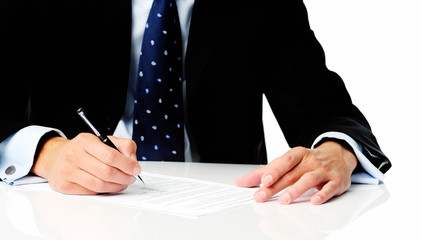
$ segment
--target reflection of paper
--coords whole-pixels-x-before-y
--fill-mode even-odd
[[[240,188],[234,186],[199,180],[188,178],[176,177],[164,175],[148,173],[143,172],[142,177],[146,185],[135,183],[129,186],[125,191],[115,194],[107,194],[92,196],[74,196],[116,204],[168,213],[191,217],[198,217],[225,209],[236,207],[244,204],[253,202],[253,195],[256,189]],[[52,191],[47,184],[22,185],[22,188],[38,190],[45,190]]]

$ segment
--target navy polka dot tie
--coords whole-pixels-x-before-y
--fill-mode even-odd
[[[180,24],[175,0],[154,0],[146,25],[140,56],[140,61],[138,71],[138,77],[134,105],[133,139],[137,144],[137,154],[138,160],[162,161],[184,161],[183,99],[182,86],[182,48]]]

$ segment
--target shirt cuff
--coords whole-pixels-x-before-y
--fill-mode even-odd
[[[59,130],[52,128],[37,126],[34,125],[26,127],[13,134],[0,143],[0,179],[5,182],[11,185],[18,185],[41,182],[42,178],[37,177],[33,178],[23,179],[27,176],[31,169],[34,161],[34,155],[36,151],[39,140],[47,133],[54,131],[60,136],[65,137],[65,135]],[[42,180],[45,182],[45,179]]]
[[[327,138],[333,138],[346,141],[350,145],[354,152],[357,159],[362,167],[367,173],[356,173],[351,176],[352,183],[376,184],[378,184],[384,178],[384,174],[380,171],[366,158],[362,152],[362,145],[357,142],[349,136],[343,133],[339,132],[327,132],[317,137],[312,145],[312,148],[319,143],[322,139]]]

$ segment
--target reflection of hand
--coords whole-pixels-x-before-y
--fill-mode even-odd
[[[127,186],[135,181],[134,176],[140,174],[141,169],[136,160],[136,145],[132,140],[110,137],[112,141],[117,147],[119,151],[112,148],[101,142],[94,134],[82,133],[71,140],[59,137],[50,138],[43,146],[37,159],[31,171],[35,174],[48,179],[50,186],[57,191],[68,194],[92,194],[110,192],[119,192],[127,188]]]
[[[381,205],[387,201],[390,197],[387,186],[383,184],[378,185],[358,184],[352,184],[348,191],[344,193],[344,197],[338,198],[331,202],[329,207],[319,206],[315,206],[304,203],[303,201],[308,201],[317,190],[313,189],[309,191],[296,200],[297,204],[287,205],[281,205],[274,202],[270,202],[266,204],[254,203],[254,212],[258,214],[257,219],[260,219],[259,227],[268,237],[268,239],[287,240],[296,239],[294,240],[341,239],[345,238],[344,232],[338,230],[343,229],[368,212]],[[354,239],[347,237],[345,239]]]
[[[276,159],[269,164],[260,168],[254,170],[248,174],[236,180],[236,184],[241,187],[251,187],[256,186],[262,183],[263,186],[255,193],[255,200],[258,202],[263,202],[287,187],[292,186],[278,197],[279,202],[283,204],[288,204],[292,202],[308,190],[315,187],[320,190],[312,196],[311,201],[314,204],[321,204],[336,196],[340,195],[346,191],[350,186],[351,182],[350,177],[357,164],[357,160],[354,154],[336,142],[326,142],[314,149],[309,149],[301,147],[297,147],[292,149],[282,156]]]

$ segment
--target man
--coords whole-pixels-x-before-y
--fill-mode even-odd
[[[287,205],[313,186],[320,190],[310,199],[313,204],[320,204],[346,191],[350,187],[352,173],[365,171],[379,180],[392,165],[380,149],[365,118],[353,104],[340,77],[326,68],[323,51],[309,27],[306,10],[302,2],[294,0],[262,4],[237,1],[178,0],[177,4],[184,46],[185,120],[185,161],[255,164],[267,164],[262,122],[262,95],[265,94],[292,150],[271,163],[236,180],[237,185],[247,187],[263,184],[254,197],[261,203],[286,187],[292,186],[278,198],[280,202]],[[132,135],[134,87],[138,73],[137,65],[146,21],[153,1],[103,1],[100,6],[93,1],[74,2],[56,1],[1,1],[1,77],[9,94],[2,94],[2,117],[0,121],[1,159],[0,171],[3,181],[12,182],[30,172],[48,179],[52,188],[63,193],[76,194],[89,194],[123,191],[141,171],[137,162],[136,149],[142,147],[127,139]],[[114,135],[111,139],[121,152],[108,147],[91,134],[83,133],[88,131],[75,112],[80,107],[84,107],[91,120],[103,134]]]

